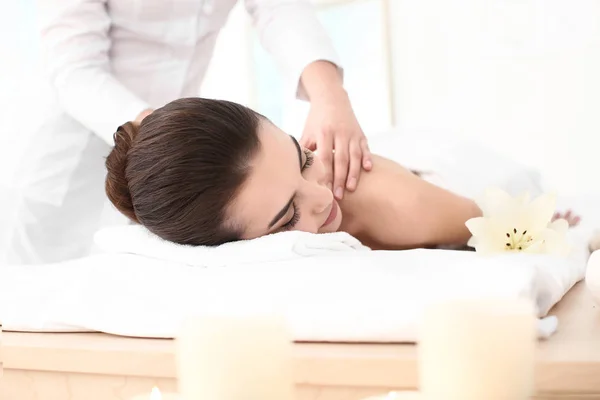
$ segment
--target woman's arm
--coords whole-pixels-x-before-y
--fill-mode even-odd
[[[348,95],[343,87],[343,72],[341,62],[330,38],[318,19],[314,7],[309,0],[245,0],[246,7],[258,32],[262,45],[273,55],[280,65],[288,83],[299,99],[310,101],[310,111],[307,117],[301,140],[302,145],[313,150],[317,149],[326,156],[322,160],[325,166],[328,180],[332,184],[337,198],[342,198],[345,189],[354,190],[358,183],[362,169],[370,170],[372,163],[366,139],[353,111]],[[334,147],[337,155],[335,159],[330,156]]]
[[[38,4],[41,23],[41,44],[45,67],[53,87],[64,110],[83,125],[98,135],[109,144],[113,145],[113,134],[116,128],[125,121],[132,120],[151,107],[117,80],[112,74],[109,54],[111,45],[109,35],[111,20],[107,10],[107,0],[40,0]]]
[[[481,215],[481,211],[473,201],[431,184],[394,162],[374,155],[375,160],[372,171],[364,174],[360,185],[354,193],[349,193],[340,204],[344,213],[342,229],[356,236],[371,247],[387,249],[400,249],[440,245],[464,245],[471,236],[465,225],[466,220]]]
[[[290,86],[298,98],[304,100],[309,100],[309,96],[302,80],[303,71],[311,64],[317,61],[327,61],[336,67],[336,73],[341,77],[341,70],[337,71],[341,62],[329,36],[319,21],[311,2],[306,0],[245,0],[245,6],[256,29],[262,45],[275,59],[283,72],[287,86]]]

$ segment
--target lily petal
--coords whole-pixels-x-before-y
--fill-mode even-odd
[[[530,201],[530,194],[527,192],[526,192],[522,194],[515,199],[518,204],[522,206],[527,205]]]
[[[473,236],[468,240],[467,245],[468,247],[477,248],[478,239],[474,236]]]
[[[466,221],[465,224],[473,236],[477,236],[485,234],[488,229],[489,231],[488,220],[483,217],[475,217],[477,218],[472,218]]]
[[[569,228],[569,224],[567,220],[563,219],[557,219],[549,224],[548,227],[550,229],[560,233],[564,235],[566,235],[567,232]]]
[[[541,195],[531,202],[527,208],[527,212],[526,216],[528,221],[529,228],[533,231],[540,231],[547,227],[555,212],[556,202],[556,197],[552,194],[545,194]]]
[[[506,251],[502,243],[500,243],[497,241],[481,241],[477,243],[476,251],[481,252],[485,254],[497,254],[502,253]]]
[[[544,241],[543,239],[539,239],[534,242],[527,247],[523,250],[526,253],[533,253],[537,254],[546,252],[545,251],[545,246]]]
[[[566,239],[566,232],[561,232],[551,229],[547,229],[542,232],[542,236],[544,240],[544,252],[550,254],[561,256],[567,256],[571,250],[571,246],[569,244]]]
[[[495,215],[499,213],[503,213],[507,207],[513,206],[514,200],[509,194],[502,190],[497,188],[490,188],[485,191],[482,200],[477,202],[478,206],[481,208],[484,217]]]

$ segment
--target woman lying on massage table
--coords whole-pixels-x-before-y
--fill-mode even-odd
[[[316,155],[300,147],[296,140],[279,129],[264,117],[243,106],[230,102],[197,98],[175,100],[146,117],[139,127],[127,122],[114,134],[115,146],[106,160],[107,169],[106,190],[109,199],[122,213],[164,239],[183,244],[202,245],[216,245],[242,239],[249,239],[280,231],[297,230],[318,233],[346,231],[374,249],[402,249],[435,246],[461,246],[466,244],[470,236],[464,222],[482,213],[473,201],[431,184],[395,162],[373,155],[373,170],[362,173],[360,183],[354,192],[347,192],[342,201],[336,201],[325,179],[322,163]],[[570,223],[576,223],[578,218],[568,216]]]

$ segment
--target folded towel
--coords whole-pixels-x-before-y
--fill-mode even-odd
[[[297,258],[356,251],[370,251],[368,247],[364,246],[352,236],[344,232],[339,232],[315,235],[307,232],[293,231],[272,234],[251,240],[246,240],[228,243],[216,247],[181,245],[166,241],[153,234],[140,225],[132,225],[104,228],[95,234],[95,244],[104,252],[115,254],[134,254],[156,259],[201,267],[218,267],[253,263],[283,261]]]
[[[379,251],[342,251],[275,262],[259,262],[230,265],[226,268],[198,268],[182,263],[129,254],[104,254],[57,264],[34,266],[0,266],[0,282],[4,283],[0,295],[0,319],[5,330],[40,331],[93,330],[128,336],[155,337],[174,337],[184,317],[192,314],[230,310],[247,315],[260,308],[275,307],[287,317],[295,340],[304,341],[399,342],[418,341],[419,321],[425,307],[430,303],[454,299],[476,299],[488,296],[531,299],[536,304],[539,318],[546,316],[551,308],[584,275],[586,242],[575,240],[577,250],[568,259],[542,255],[510,254],[487,258],[473,252],[441,250]],[[556,318],[541,320],[538,326],[539,337],[548,337],[556,328]]]
[[[418,323],[423,310],[430,302],[458,298],[475,299],[486,296],[524,297],[536,302],[539,317],[545,317],[550,309],[584,274],[589,236],[583,226],[570,232],[577,250],[569,259],[538,255],[508,254],[496,257],[481,257],[478,253],[440,250],[371,251],[346,233],[316,235],[300,232],[287,232],[212,248],[175,245],[161,240],[140,226],[102,229],[96,236],[98,246],[108,253],[62,263],[28,267],[0,266],[0,318],[6,330],[41,331],[94,330],[123,335],[150,337],[173,337],[183,318],[190,314],[233,308],[243,314],[265,304],[277,306],[289,319],[294,339],[303,341],[418,342]],[[499,160],[489,168],[492,156],[461,146],[462,152],[444,151],[437,140],[430,141],[419,152],[411,143],[419,138],[406,136],[406,146],[385,142],[385,150],[401,149],[405,154],[385,154],[408,166],[436,172],[450,188],[466,196],[477,195],[488,185],[499,186],[514,195],[528,189],[533,195],[539,182],[535,174]],[[546,318],[539,323],[540,336],[547,337],[556,329],[556,318]],[[589,201],[591,214],[582,213],[586,222],[597,212],[597,201]],[[430,164],[423,163],[421,154],[430,154]],[[570,200],[566,204],[580,212],[581,208]],[[200,268],[196,266],[225,266],[229,268]]]

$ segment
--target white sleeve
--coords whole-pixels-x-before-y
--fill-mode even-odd
[[[111,73],[109,54],[111,44],[108,34],[111,23],[106,7],[106,0],[40,0],[38,9],[40,17],[42,54],[44,67],[57,94],[61,105],[68,114],[113,146],[113,134],[119,125],[134,119],[140,113],[150,106],[120,83]]]
[[[307,100],[307,94],[300,80],[303,70],[311,63],[319,60],[328,61],[337,66],[342,73],[341,63],[330,38],[318,20],[315,10],[308,0],[245,0],[246,7],[258,32],[262,46],[273,55],[285,75],[286,80],[296,92],[298,99]]]

